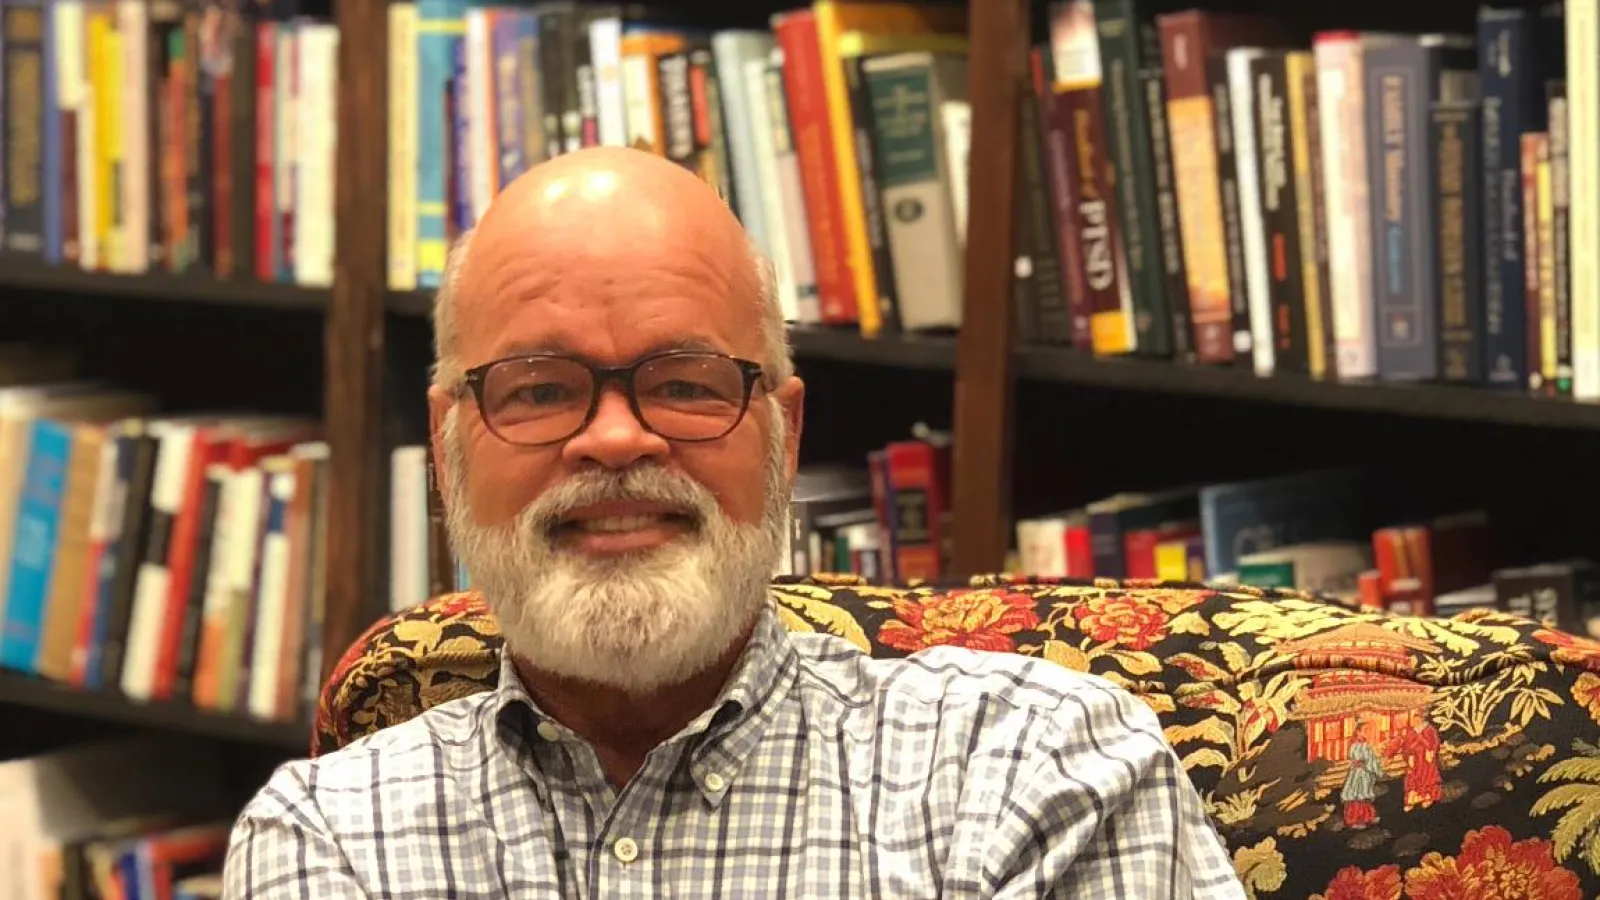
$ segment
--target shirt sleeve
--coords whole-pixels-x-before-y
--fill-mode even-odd
[[[366,898],[366,894],[309,790],[304,769],[293,763],[280,767],[243,810],[232,828],[223,870],[223,900],[288,900]]]
[[[1003,845],[999,858],[1007,861],[995,899],[1113,897],[1147,900],[1243,900],[1246,895],[1226,848],[1209,820],[1203,802],[1164,734],[1158,718],[1146,704],[1117,686],[1091,679],[1067,697],[1050,740],[1036,755],[1036,768],[1026,777],[997,834]]]

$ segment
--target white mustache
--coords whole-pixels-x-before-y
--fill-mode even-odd
[[[719,512],[714,496],[703,486],[687,476],[653,464],[647,464],[623,470],[588,471],[570,477],[551,487],[526,508],[522,517],[527,526],[539,532],[551,531],[575,510],[607,501],[649,503],[681,508],[688,511],[697,526],[712,520]]]

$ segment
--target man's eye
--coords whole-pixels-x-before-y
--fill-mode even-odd
[[[532,405],[545,405],[564,402],[572,398],[573,393],[566,385],[550,382],[527,385],[520,387],[513,392],[510,398],[511,402]]]
[[[654,392],[663,399],[689,401],[718,399],[719,395],[711,388],[704,384],[683,380],[670,380],[658,385]]]

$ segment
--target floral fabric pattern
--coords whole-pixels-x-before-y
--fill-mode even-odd
[[[1205,585],[1047,579],[993,574],[958,583],[876,588],[846,576],[779,579],[770,590],[780,618],[790,630],[830,632],[877,656],[902,656],[938,644],[1037,656],[1121,684],[1152,707],[1205,801],[1250,894],[1257,898],[1440,900],[1447,898],[1600,898],[1600,642],[1555,632],[1503,612],[1477,611],[1447,620],[1353,611],[1294,592]],[[447,700],[490,687],[498,672],[499,630],[475,594],[455,594],[375,623],[340,662],[325,687],[312,750],[321,754]]]

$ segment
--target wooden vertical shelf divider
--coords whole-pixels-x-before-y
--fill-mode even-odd
[[[972,109],[968,220],[962,321],[957,342],[953,429],[952,489],[953,529],[952,569],[957,576],[997,570],[1003,565],[1009,531],[1015,317],[1012,298],[1019,106],[1029,95],[1023,90],[1030,25],[1030,0],[969,0],[969,98]]]
[[[340,34],[337,95],[338,139],[336,161],[336,266],[325,334],[326,371],[323,410],[330,447],[330,486],[327,531],[327,591],[323,630],[323,676],[366,625],[366,615],[373,607],[372,593],[381,582],[377,564],[383,512],[381,423],[387,228],[387,0],[334,0],[334,11]]]

